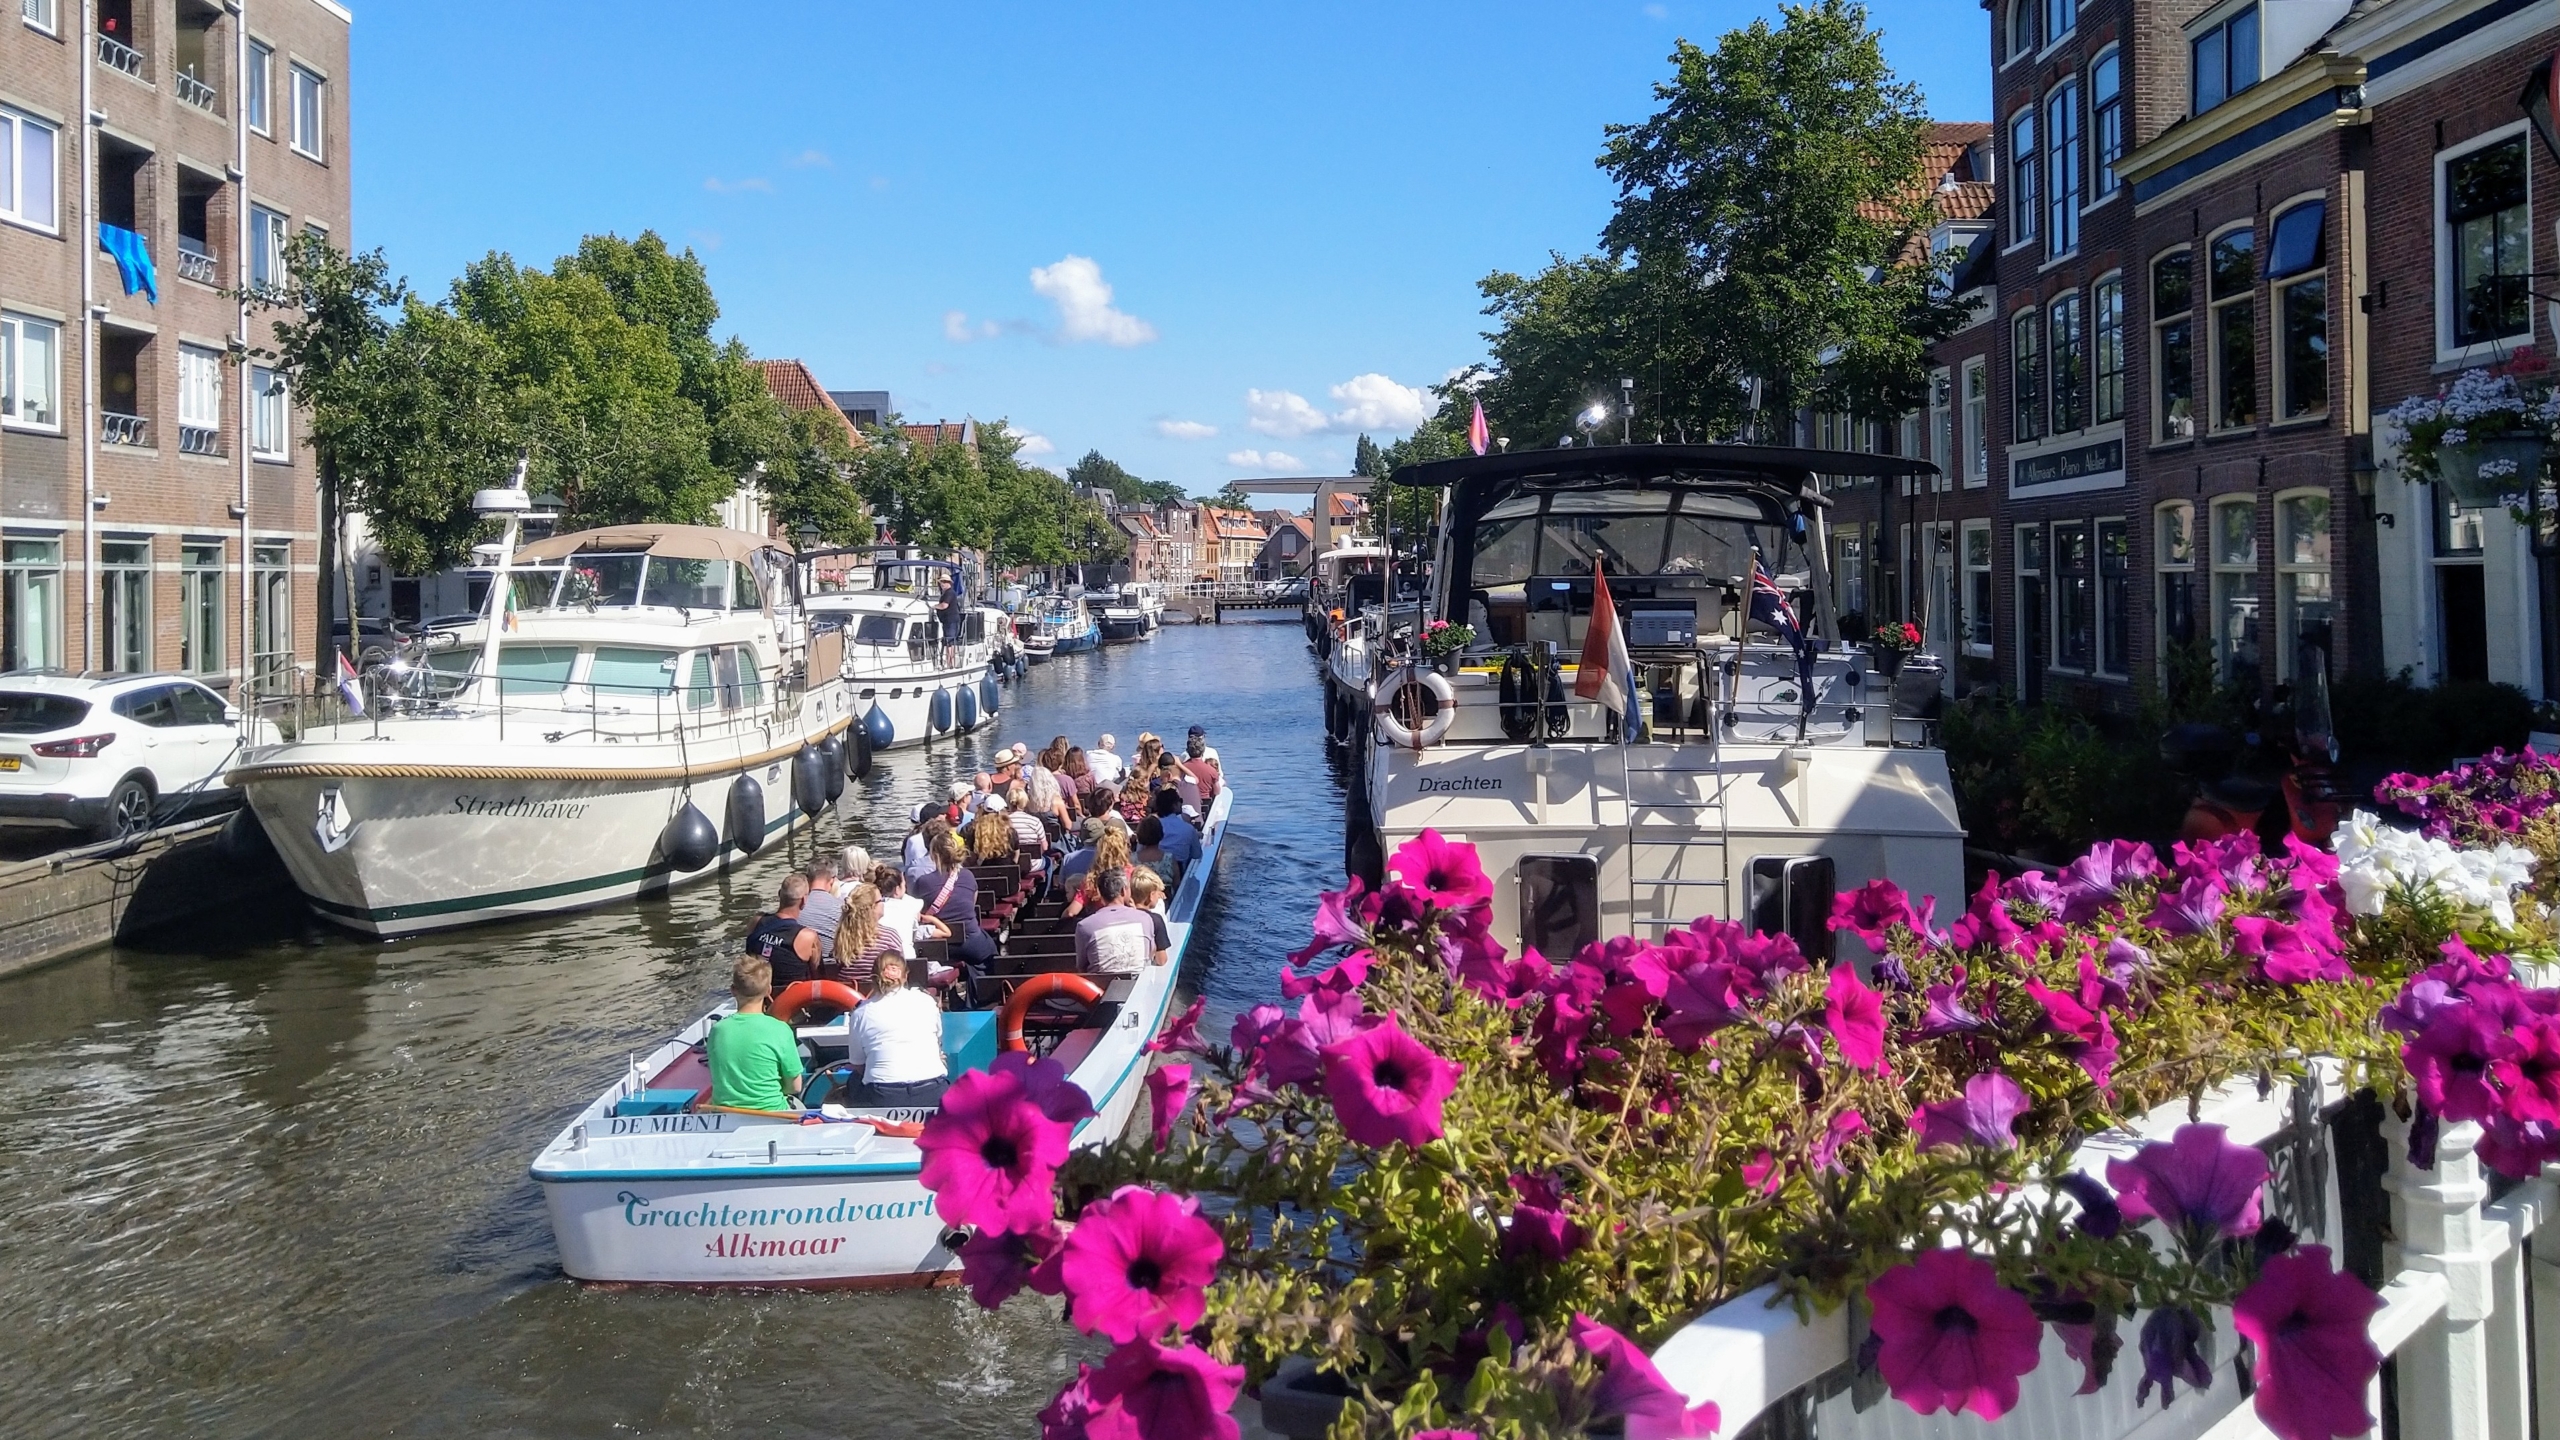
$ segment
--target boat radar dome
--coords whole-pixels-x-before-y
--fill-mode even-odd
[[[524,489],[512,487],[495,487],[476,491],[471,504],[475,513],[486,515],[525,514],[532,509],[531,498]]]

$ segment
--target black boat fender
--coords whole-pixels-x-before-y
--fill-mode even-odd
[[[857,725],[848,731],[849,746],[845,756],[848,778],[857,782],[866,778],[872,767],[874,746],[870,728],[867,723]],[[879,714],[876,706],[872,713]]]
[[[825,792],[827,801],[831,803],[840,797],[845,787],[847,776],[846,738],[842,735],[829,736],[817,747],[822,756],[826,779]]]
[[[672,869],[686,872],[700,870],[711,864],[720,851],[719,833],[702,811],[688,800],[664,830],[660,844],[661,856]]]
[[[805,746],[793,756],[791,763],[791,787],[793,802],[803,813],[813,818],[823,811],[827,802],[826,790],[829,767],[827,758],[819,746]]]
[[[741,774],[732,785],[727,804],[727,844],[747,855],[752,855],[762,848],[766,829],[766,807],[761,785],[750,775]]]

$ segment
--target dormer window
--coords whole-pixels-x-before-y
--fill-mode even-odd
[[[2256,2],[2221,15],[2211,26],[2191,36],[2191,116],[2204,114],[2258,82],[2261,70],[2260,14]]]

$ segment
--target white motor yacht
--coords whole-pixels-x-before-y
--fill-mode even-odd
[[[803,604],[813,633],[837,632],[843,636],[843,671],[865,747],[874,752],[966,734],[996,722],[1002,692],[992,676],[994,638],[983,610],[972,604],[961,609],[958,634],[946,634],[936,605],[946,583],[960,577],[951,561],[882,558],[870,568],[868,588],[810,594]]]
[[[590,907],[717,872],[753,854],[840,794],[851,761],[841,737],[852,719],[833,639],[809,646],[791,612],[789,556],[762,536],[698,526],[642,525],[585,530],[518,548],[522,490],[482,492],[485,508],[513,507],[485,614],[447,647],[365,678],[360,711],[291,717],[288,741],[248,749],[229,772],[314,909],[342,926],[386,938],[500,918]]]
[[[1867,454],[1734,446],[1627,446],[1502,454],[1406,467],[1394,481],[1447,492],[1426,615],[1473,626],[1476,642],[1452,665],[1422,661],[1410,625],[1374,636],[1369,693],[1355,720],[1351,870],[1374,880],[1383,855],[1427,828],[1472,843],[1496,885],[1495,928],[1505,943],[1562,959],[1601,935],[1654,935],[1707,914],[1793,935],[1812,954],[1829,955],[1832,896],[1879,878],[1960,905],[1963,842],[1945,760],[1916,721],[1895,719],[1889,688],[1839,636],[1827,579],[1819,474],[1933,475],[1927,463]],[[1604,578],[1631,664],[1615,683],[1631,695],[1623,712],[1575,695],[1595,607],[1595,575]]]

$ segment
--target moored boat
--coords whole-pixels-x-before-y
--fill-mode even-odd
[[[868,588],[826,591],[810,595],[803,604],[813,632],[842,634],[843,671],[853,712],[872,751],[881,751],[970,733],[997,721],[1002,691],[992,676],[995,635],[983,610],[971,604],[960,610],[955,628],[945,624],[937,605],[944,584],[959,581],[959,567],[947,561],[883,557],[870,568]]]
[[[727,1004],[688,1025],[584,1107],[532,1161],[568,1275],[583,1281],[696,1285],[895,1287],[931,1284],[956,1265],[955,1243],[920,1179],[921,1153],[909,1130],[930,1111],[828,1106],[784,1115],[711,1110],[703,1043]],[[1161,1028],[1236,801],[1226,788],[1205,816],[1202,854],[1183,871],[1167,907],[1170,961],[1100,987],[1082,1014],[1046,1023],[1028,1013],[1028,998],[1076,979],[1072,927],[1060,924],[1064,895],[1033,895],[1002,928],[999,954],[979,999],[1003,995],[1010,1008],[953,1009],[943,1014],[946,1058],[952,1078],[995,1063],[1000,1030],[1021,1024],[1027,1047],[1058,1061],[1098,1112],[1074,1131],[1078,1147],[1102,1146],[1126,1130],[1145,1090],[1146,1044]],[[847,1049],[849,1015],[796,1028],[813,1077],[823,1077]],[[981,875],[981,908],[995,904],[1001,876]]]

